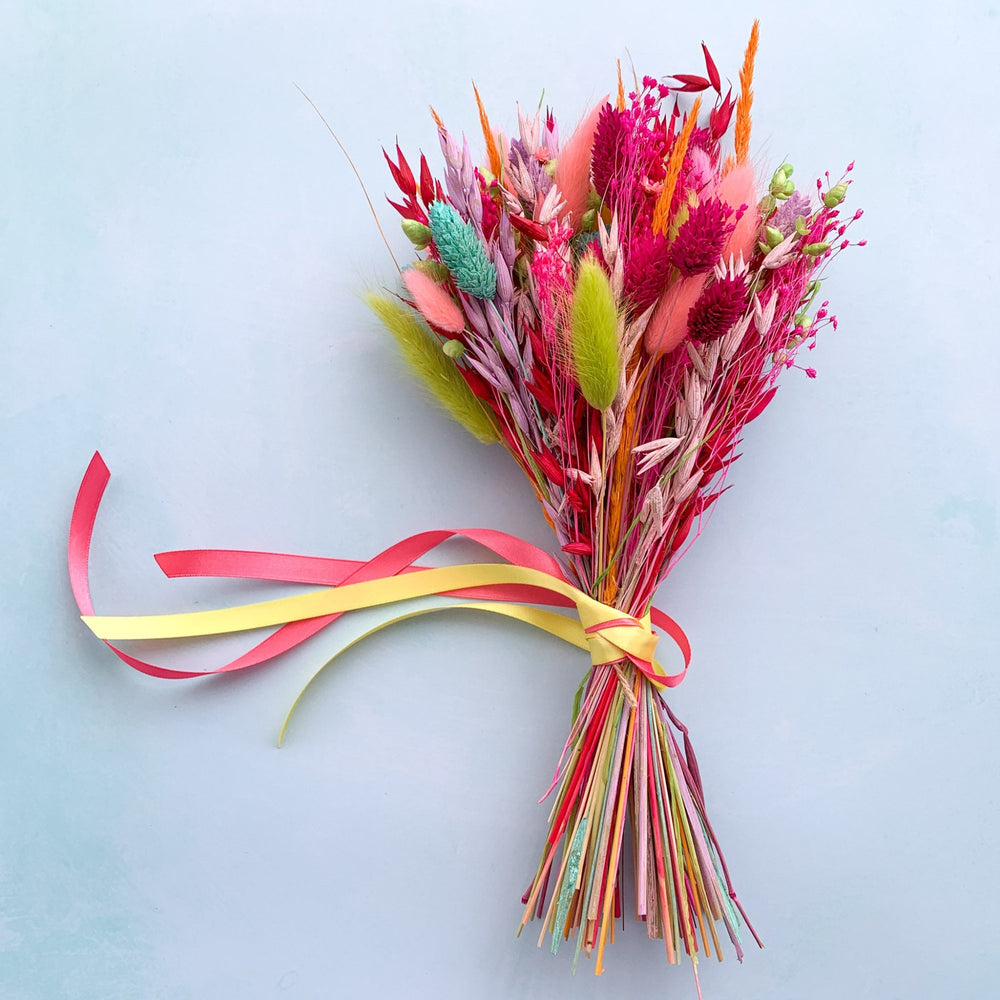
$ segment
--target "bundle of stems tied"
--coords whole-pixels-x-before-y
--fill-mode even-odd
[[[400,288],[367,296],[370,304],[438,401],[481,441],[502,443],[529,477],[558,541],[569,578],[594,598],[637,619],[649,612],[655,591],[691,544],[721,492],[743,430],[774,398],[777,378],[834,318],[818,300],[819,271],[849,243],[841,208],[850,180],[818,181],[814,192],[796,190],[789,163],[763,178],[749,156],[753,70],[759,32],[755,23],[736,88],[724,86],[704,44],[705,74],[641,79],[626,93],[619,64],[617,93],[592,109],[562,144],[552,113],[520,113],[516,137],[495,131],[476,92],[486,153],[479,164],[434,113],[444,160],[443,181],[434,177],[423,154],[415,173],[399,148],[386,159],[402,198],[393,202],[419,258],[402,270]],[[596,973],[624,908],[625,831],[631,831],[634,911],[652,938],[663,938],[669,961],[723,954],[720,937],[728,936],[740,958],[743,915],[705,809],[701,777],[686,733],[651,678],[626,660],[594,666],[585,680],[557,777],[549,833],[524,901],[523,927],[536,916],[553,945],[573,937],[577,954],[596,951]]]

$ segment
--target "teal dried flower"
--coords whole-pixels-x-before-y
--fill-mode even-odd
[[[472,225],[464,220],[450,204],[438,199],[429,206],[428,212],[430,231],[442,261],[447,266],[460,290],[476,298],[488,300],[494,297],[496,289],[496,271]]]

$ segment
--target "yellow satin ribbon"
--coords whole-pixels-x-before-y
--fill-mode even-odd
[[[661,688],[666,687],[656,679],[669,676],[654,658],[657,640],[648,614],[638,619],[600,602],[564,580],[535,569],[508,564],[466,564],[449,567],[426,569],[375,580],[324,588],[284,598],[223,609],[164,615],[126,616],[82,616],[82,620],[98,638],[106,640],[166,639],[233,633],[399,602],[405,600],[494,585],[533,586],[571,599],[577,610],[577,619],[526,604],[499,601],[464,603],[452,606],[500,614],[527,623],[589,652],[594,666],[630,658],[651,666],[651,680]],[[426,613],[418,610],[394,620]]]

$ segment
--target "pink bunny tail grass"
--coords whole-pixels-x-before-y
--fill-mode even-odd
[[[737,223],[724,248],[723,260],[728,261],[730,256],[738,256],[742,254],[744,261],[749,261],[755,248],[756,235],[760,222],[757,207],[757,200],[753,168],[748,162],[733,168],[718,184],[717,194],[720,199],[737,211],[742,205],[748,206]]]
[[[647,351],[652,355],[659,355],[669,353],[681,343],[687,334],[687,318],[691,309],[698,300],[705,286],[708,275],[695,275],[674,283],[662,296],[651,317],[644,335],[644,343]]]
[[[579,222],[587,207],[587,200],[590,189],[591,159],[595,133],[599,116],[607,101],[605,96],[583,119],[563,146],[558,158],[556,168],[556,183],[565,203],[561,216],[571,215],[574,228],[579,228]]]
[[[432,326],[450,333],[461,333],[465,327],[464,313],[445,288],[429,276],[413,268],[403,271],[402,278],[417,308],[426,321]]]

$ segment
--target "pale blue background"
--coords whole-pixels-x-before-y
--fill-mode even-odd
[[[379,144],[435,151],[429,103],[456,129],[477,130],[470,81],[475,78],[497,126],[512,127],[514,98],[533,107],[542,89],[567,124],[613,85],[614,60],[630,52],[640,72],[699,71],[701,38],[734,77],[754,11],[745,4],[579,3],[219,3],[4,3],[0,180],[0,691],[0,996],[10,999],[445,998],[694,996],[689,967],[674,968],[631,921],[610,952],[603,980],[512,937],[546,824],[536,799],[549,780],[582,668],[579,655],[541,636],[481,618],[425,620],[372,639],[323,680],[279,753],[273,740],[285,707],[340,637],[329,633],[271,668],[219,682],[150,681],[119,664],[77,622],[64,568],[65,535],[76,484],[96,446],[116,473],[97,528],[92,585],[104,612],[176,610],[237,599],[247,588],[160,579],[151,552],[204,544],[364,557],[414,530],[485,525],[551,544],[531,493],[500,449],[485,450],[435,412],[407,381],[356,292],[393,272],[350,169],[292,82],[303,85],[339,131],[375,197],[389,186]],[[898,1000],[996,996],[999,927],[997,837],[997,433],[997,7],[989,3],[792,5],[758,0],[762,27],[754,137],[762,162],[794,161],[800,181],[857,160],[851,206],[864,206],[868,248],[839,258],[827,288],[842,322],[810,357],[819,380],[793,376],[751,433],[714,522],[660,597],[693,638],[695,667],[672,701],[693,732],[715,822],[742,897],[769,947],[701,970],[710,1000]],[[204,647],[178,658],[208,664]],[[393,246],[406,247],[386,209]]]

